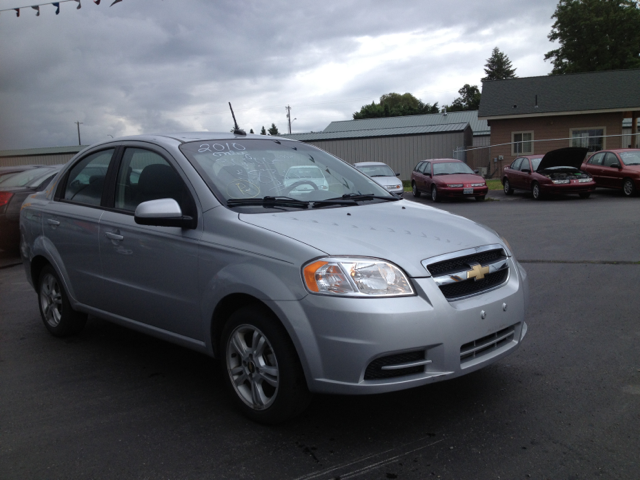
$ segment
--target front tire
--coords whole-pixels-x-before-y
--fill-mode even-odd
[[[542,198],[542,193],[539,185],[536,181],[532,186],[532,195],[535,200],[541,200]]]
[[[623,192],[625,196],[630,197],[634,195],[635,193],[635,187],[632,180],[630,179],[625,179],[623,183]]]
[[[42,269],[38,281],[38,297],[41,316],[45,326],[50,333],[57,337],[64,337],[73,335],[79,333],[83,328],[87,319],[87,315],[73,310],[70,303],[66,292],[55,270],[49,265]]]
[[[417,198],[421,196],[421,192],[419,191],[415,182],[412,182],[412,192],[413,196]]]
[[[513,188],[511,188],[509,180],[506,177],[503,182],[504,191],[505,195],[513,195],[514,191]]]
[[[257,422],[267,424],[276,424],[298,415],[307,407],[311,399],[300,362],[294,347],[284,328],[273,315],[255,306],[248,306],[240,309],[232,314],[223,329],[221,340],[221,349],[224,381],[232,395],[237,406],[244,415]]]

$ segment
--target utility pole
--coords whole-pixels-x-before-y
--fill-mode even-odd
[[[80,128],[80,125],[84,123],[77,121],[75,122],[77,125],[78,138],[79,146],[81,146]]]
[[[291,119],[290,112],[291,108],[290,106],[286,106],[285,108],[287,112],[288,125],[288,129],[290,135],[291,133]]]

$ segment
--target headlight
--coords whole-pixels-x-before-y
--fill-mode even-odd
[[[476,184],[471,184],[472,187],[482,187],[486,185],[485,183],[474,183]]]
[[[454,188],[460,188],[464,186],[463,184],[448,184],[447,187]]]
[[[581,183],[587,183],[592,181],[592,179],[590,178],[582,178],[578,180],[580,184]]]
[[[508,251],[507,252],[508,256],[513,256],[513,251],[509,243],[504,237],[500,235],[500,237],[502,241],[507,248]]]
[[[309,263],[303,267],[303,276],[306,287],[310,292],[329,295],[371,297],[413,295],[414,292],[405,274],[396,266],[383,260],[360,258],[326,258]]]
[[[399,188],[402,186],[399,184],[395,185],[388,185],[387,184],[386,189],[390,190]]]
[[[570,182],[570,180],[553,180],[551,181],[555,184],[569,184]]]

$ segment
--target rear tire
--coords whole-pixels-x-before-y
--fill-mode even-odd
[[[541,200],[543,196],[539,185],[537,182],[534,182],[532,186],[532,195],[535,200]]]
[[[221,353],[224,381],[237,406],[245,416],[257,422],[265,424],[274,424],[282,422],[299,414],[308,406],[312,396],[308,390],[303,370],[293,344],[285,329],[273,315],[256,306],[247,306],[236,311],[229,318],[223,329],[221,339]]]
[[[58,275],[52,267],[49,265],[43,268],[38,279],[38,297],[41,316],[47,330],[53,335],[57,337],[64,337],[73,335],[79,333],[83,328],[87,319],[87,315],[83,313],[73,310],[70,303],[66,292]]]
[[[419,191],[415,182],[412,182],[412,192],[413,196],[417,198],[421,196],[421,192]]]
[[[623,192],[625,196],[630,197],[634,195],[636,190],[632,180],[628,178],[624,180],[623,185]]]
[[[506,177],[503,181],[504,191],[505,195],[513,195],[514,191],[513,188],[511,188],[509,180]]]
[[[432,185],[431,190],[431,200],[436,203],[440,201],[439,195],[438,195],[436,186],[434,185]]]

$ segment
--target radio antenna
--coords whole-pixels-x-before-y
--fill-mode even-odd
[[[228,102],[230,108],[234,123],[234,127],[233,132],[236,135],[245,135],[246,137],[246,133],[244,130],[240,129],[236,120],[234,112],[232,106],[230,102]]]

